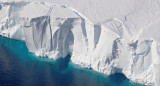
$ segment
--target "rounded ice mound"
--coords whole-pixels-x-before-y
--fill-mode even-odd
[[[20,12],[21,16],[24,20],[24,29],[25,41],[30,52],[34,52],[39,56],[47,56],[50,58],[56,59],[60,57],[64,57],[68,54],[77,55],[82,55],[88,51],[86,51],[87,43],[87,38],[85,24],[85,19],[83,18],[77,13],[75,11],[68,8],[64,6],[60,6],[50,5],[44,6],[47,4],[39,3],[32,3],[23,7],[22,11]],[[33,9],[34,11],[35,12],[28,15],[26,13]]]

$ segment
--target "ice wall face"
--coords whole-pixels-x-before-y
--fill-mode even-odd
[[[48,41],[52,39],[52,35],[51,33],[52,31],[50,25],[50,20],[49,16],[41,16],[43,17],[39,17],[31,19],[32,20],[28,22],[27,20],[25,21],[29,23],[29,25],[24,25],[25,28],[24,29],[25,38],[26,38],[25,40],[28,47],[31,52],[35,52],[36,50],[40,50],[44,48],[45,48],[45,51],[49,51],[51,47],[49,49],[49,46],[47,50],[46,47],[47,49],[47,44],[51,42]]]
[[[26,4],[27,3],[17,3],[13,2],[11,3],[1,4],[0,7],[1,5],[0,16],[0,20],[1,18],[0,23],[1,23],[0,27],[1,27],[0,31],[0,35],[15,39],[24,40],[24,36],[22,32],[23,32],[22,29],[23,26],[22,25],[23,20],[19,17],[19,13],[18,13],[21,9],[22,6]]]
[[[60,57],[64,57],[68,54],[74,54],[79,55],[77,54],[82,54],[85,52],[82,50],[78,50],[81,49],[85,49],[87,42],[86,31],[84,19],[83,19],[78,15],[72,11],[66,8],[62,7],[54,7],[50,6],[49,8],[48,6],[48,11],[46,14],[46,16],[42,16],[34,18],[28,19],[28,18],[23,20],[25,20],[24,30],[25,40],[28,47],[31,52],[35,52],[37,56],[48,56],[51,58],[52,58],[56,59]],[[39,5],[40,6],[45,4],[37,3],[35,4],[38,5],[35,9],[39,9]],[[29,8],[31,7],[27,6],[22,9],[28,10],[31,9]],[[85,46],[80,46],[83,44]],[[66,14],[62,13],[65,12],[66,12]]]
[[[135,82],[141,83],[147,85],[155,86],[159,86],[160,78],[160,42],[160,38],[159,31],[160,33],[159,24],[159,12],[160,8],[156,1],[151,2],[153,3],[147,2],[143,4],[142,9],[137,10],[132,14],[119,18],[112,18],[105,21],[97,24],[93,23],[87,18],[79,12],[71,7],[65,6],[60,6],[43,2],[8,2],[0,3],[0,35],[11,38],[25,41],[29,51],[34,53],[38,56],[47,56],[50,58],[56,59],[61,57],[65,57],[67,54],[71,54],[71,61],[74,63],[86,68],[91,68],[99,72],[109,75],[118,72],[124,73],[128,78]]]

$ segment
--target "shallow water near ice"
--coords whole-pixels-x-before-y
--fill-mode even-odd
[[[0,86],[141,86],[141,85],[130,82],[124,75],[119,73],[109,76],[104,75],[96,72],[90,69],[84,69],[79,66],[75,65],[71,62],[70,63],[70,58],[69,54],[65,59],[59,59],[56,61],[51,60],[46,58],[40,58],[31,53],[29,53],[24,42],[10,39],[6,38],[0,36]]]

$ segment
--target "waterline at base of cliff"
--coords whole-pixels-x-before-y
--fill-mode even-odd
[[[85,69],[79,66],[75,65],[69,60],[69,56],[63,59],[62,58],[55,61],[45,58],[41,58],[37,57],[33,54],[28,52],[28,50],[24,42],[10,39],[3,37],[0,36],[0,69],[1,67],[0,74],[0,86],[141,86],[141,85],[133,83],[129,80],[122,74],[119,73],[109,76],[104,75],[96,72],[90,69]]]

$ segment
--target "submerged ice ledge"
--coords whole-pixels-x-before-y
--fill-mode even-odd
[[[145,6],[152,8],[144,8],[137,12],[130,15],[120,19],[116,18],[112,18],[101,23],[93,23],[78,11],[66,5],[60,6],[43,2],[5,2],[0,4],[0,35],[10,38],[20,40],[24,40],[30,52],[32,52],[39,56],[47,56],[50,58],[56,59],[61,57],[65,57],[66,55],[71,54],[71,61],[74,63],[86,68],[91,68],[97,71],[108,75],[119,72],[124,74],[130,79],[135,82],[144,84],[145,85],[157,86],[160,85],[160,47],[159,22],[159,12],[160,8],[156,7],[156,3],[149,4],[148,2]],[[152,10],[153,8],[157,8],[157,10]],[[146,16],[150,14],[152,16]]]

